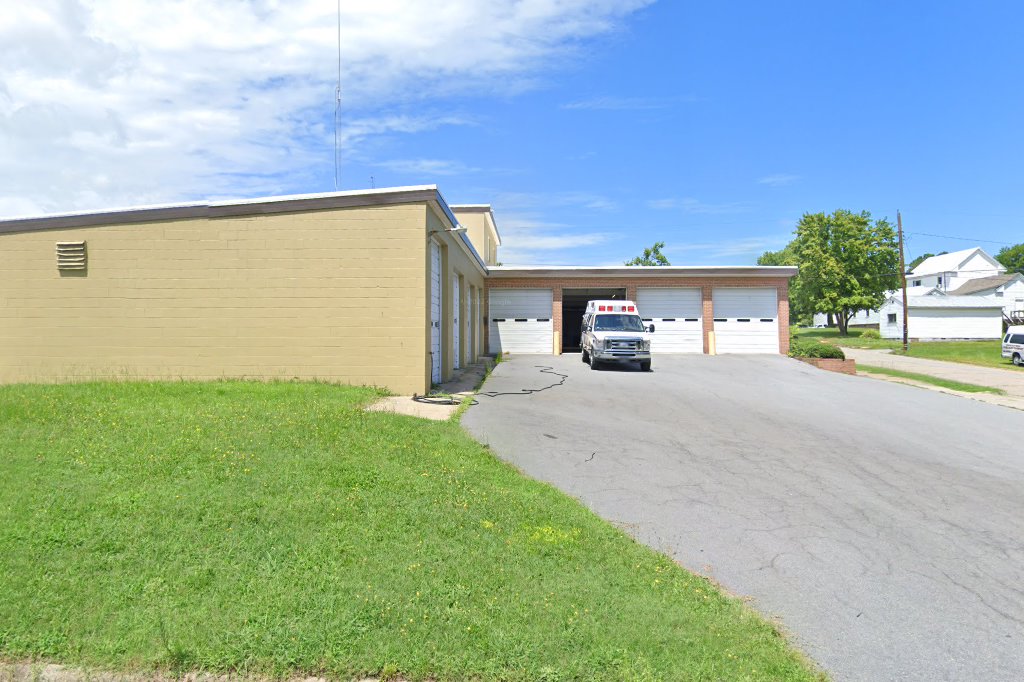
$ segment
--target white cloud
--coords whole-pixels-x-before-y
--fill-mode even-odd
[[[665,109],[677,104],[686,103],[695,103],[703,101],[701,97],[691,96],[649,97],[603,96],[598,96],[587,99],[579,100],[562,104],[559,108],[568,110],[615,111],[636,111]]]
[[[789,236],[763,236],[746,238],[722,240],[714,242],[671,244],[662,251],[669,255],[676,253],[701,253],[705,258],[712,259],[748,257],[756,257],[768,250],[779,250],[789,241]]]
[[[617,210],[618,206],[616,202],[610,198],[602,195],[589,192],[575,191],[563,192],[540,192],[536,193],[516,192],[499,192],[496,202],[506,210],[515,211],[549,210],[553,208],[573,208],[605,212]]]
[[[429,177],[443,175],[451,176],[474,172],[480,170],[467,165],[459,161],[434,159],[399,159],[380,162],[374,164],[394,172],[422,176],[424,182],[429,182]]]
[[[626,97],[603,96],[564,104],[559,107],[568,110],[596,110],[619,111],[633,111],[662,109],[671,105],[675,100],[662,98]]]
[[[504,214],[501,221],[502,245],[499,254],[502,262],[509,264],[562,264],[572,261],[571,251],[580,247],[602,244],[610,239],[611,235],[599,232],[572,232],[566,224],[543,221],[531,215],[513,214]]]
[[[719,214],[740,213],[750,210],[745,204],[736,202],[716,204],[703,202],[693,197],[685,197],[683,198],[667,198],[651,200],[647,202],[649,208],[661,210],[680,210],[687,213],[696,214]]]
[[[792,184],[801,178],[800,176],[791,174],[775,174],[760,178],[756,181],[757,183],[773,187],[778,187]]]
[[[81,209],[219,196],[324,190],[313,178],[333,174],[333,114],[337,56],[335,3],[318,0],[180,0],[35,0],[5,4],[0,24],[0,211]],[[342,143],[349,156],[369,137],[473,123],[466,118],[436,111],[445,96],[461,92],[506,94],[528,86],[541,71],[582,49],[582,40],[613,30],[621,19],[654,0],[532,0],[516,2],[385,0],[342,0]],[[394,115],[376,115],[385,104]]]

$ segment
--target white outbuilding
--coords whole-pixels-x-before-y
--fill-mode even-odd
[[[1024,275],[1017,272],[973,279],[966,282],[953,291],[949,292],[951,296],[990,296],[1003,303],[1004,317],[1008,320],[1014,320],[1024,318]]]
[[[948,296],[934,290],[933,293],[908,297],[908,337],[917,340],[970,340],[999,339],[1002,332],[1003,302],[993,297],[981,296]],[[903,334],[902,294],[896,291],[886,301],[880,310],[880,333],[883,339],[901,339]]]

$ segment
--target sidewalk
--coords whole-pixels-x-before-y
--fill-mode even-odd
[[[395,396],[383,398],[368,406],[366,411],[385,411],[434,420],[446,420],[457,411],[464,400],[473,396],[486,375],[487,371],[494,366],[494,359],[484,356],[479,363],[469,365],[455,372],[451,380],[437,387],[437,390],[426,396]]]
[[[955,381],[998,388],[1006,392],[1006,396],[997,396],[989,394],[969,394],[941,389],[942,391],[971,397],[978,400],[1024,409],[1024,372],[1011,367],[1000,369],[967,364],[895,355],[883,350],[848,348],[843,347],[846,358],[855,359],[859,365],[873,366],[918,373]]]

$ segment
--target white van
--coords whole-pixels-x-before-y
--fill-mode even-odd
[[[600,362],[639,362],[642,371],[651,371],[650,335],[655,331],[654,325],[644,326],[635,302],[619,300],[593,300],[588,302],[582,323],[581,336],[582,360],[595,370]]]
[[[1024,325],[1017,325],[1015,326],[1009,326],[1002,342],[1002,357],[1011,359],[1014,365],[1019,367],[1024,366]]]

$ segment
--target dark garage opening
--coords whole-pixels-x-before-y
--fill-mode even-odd
[[[626,296],[626,288],[606,288],[562,289],[562,324],[561,335],[563,352],[580,352],[582,318],[589,300],[624,300]]]

